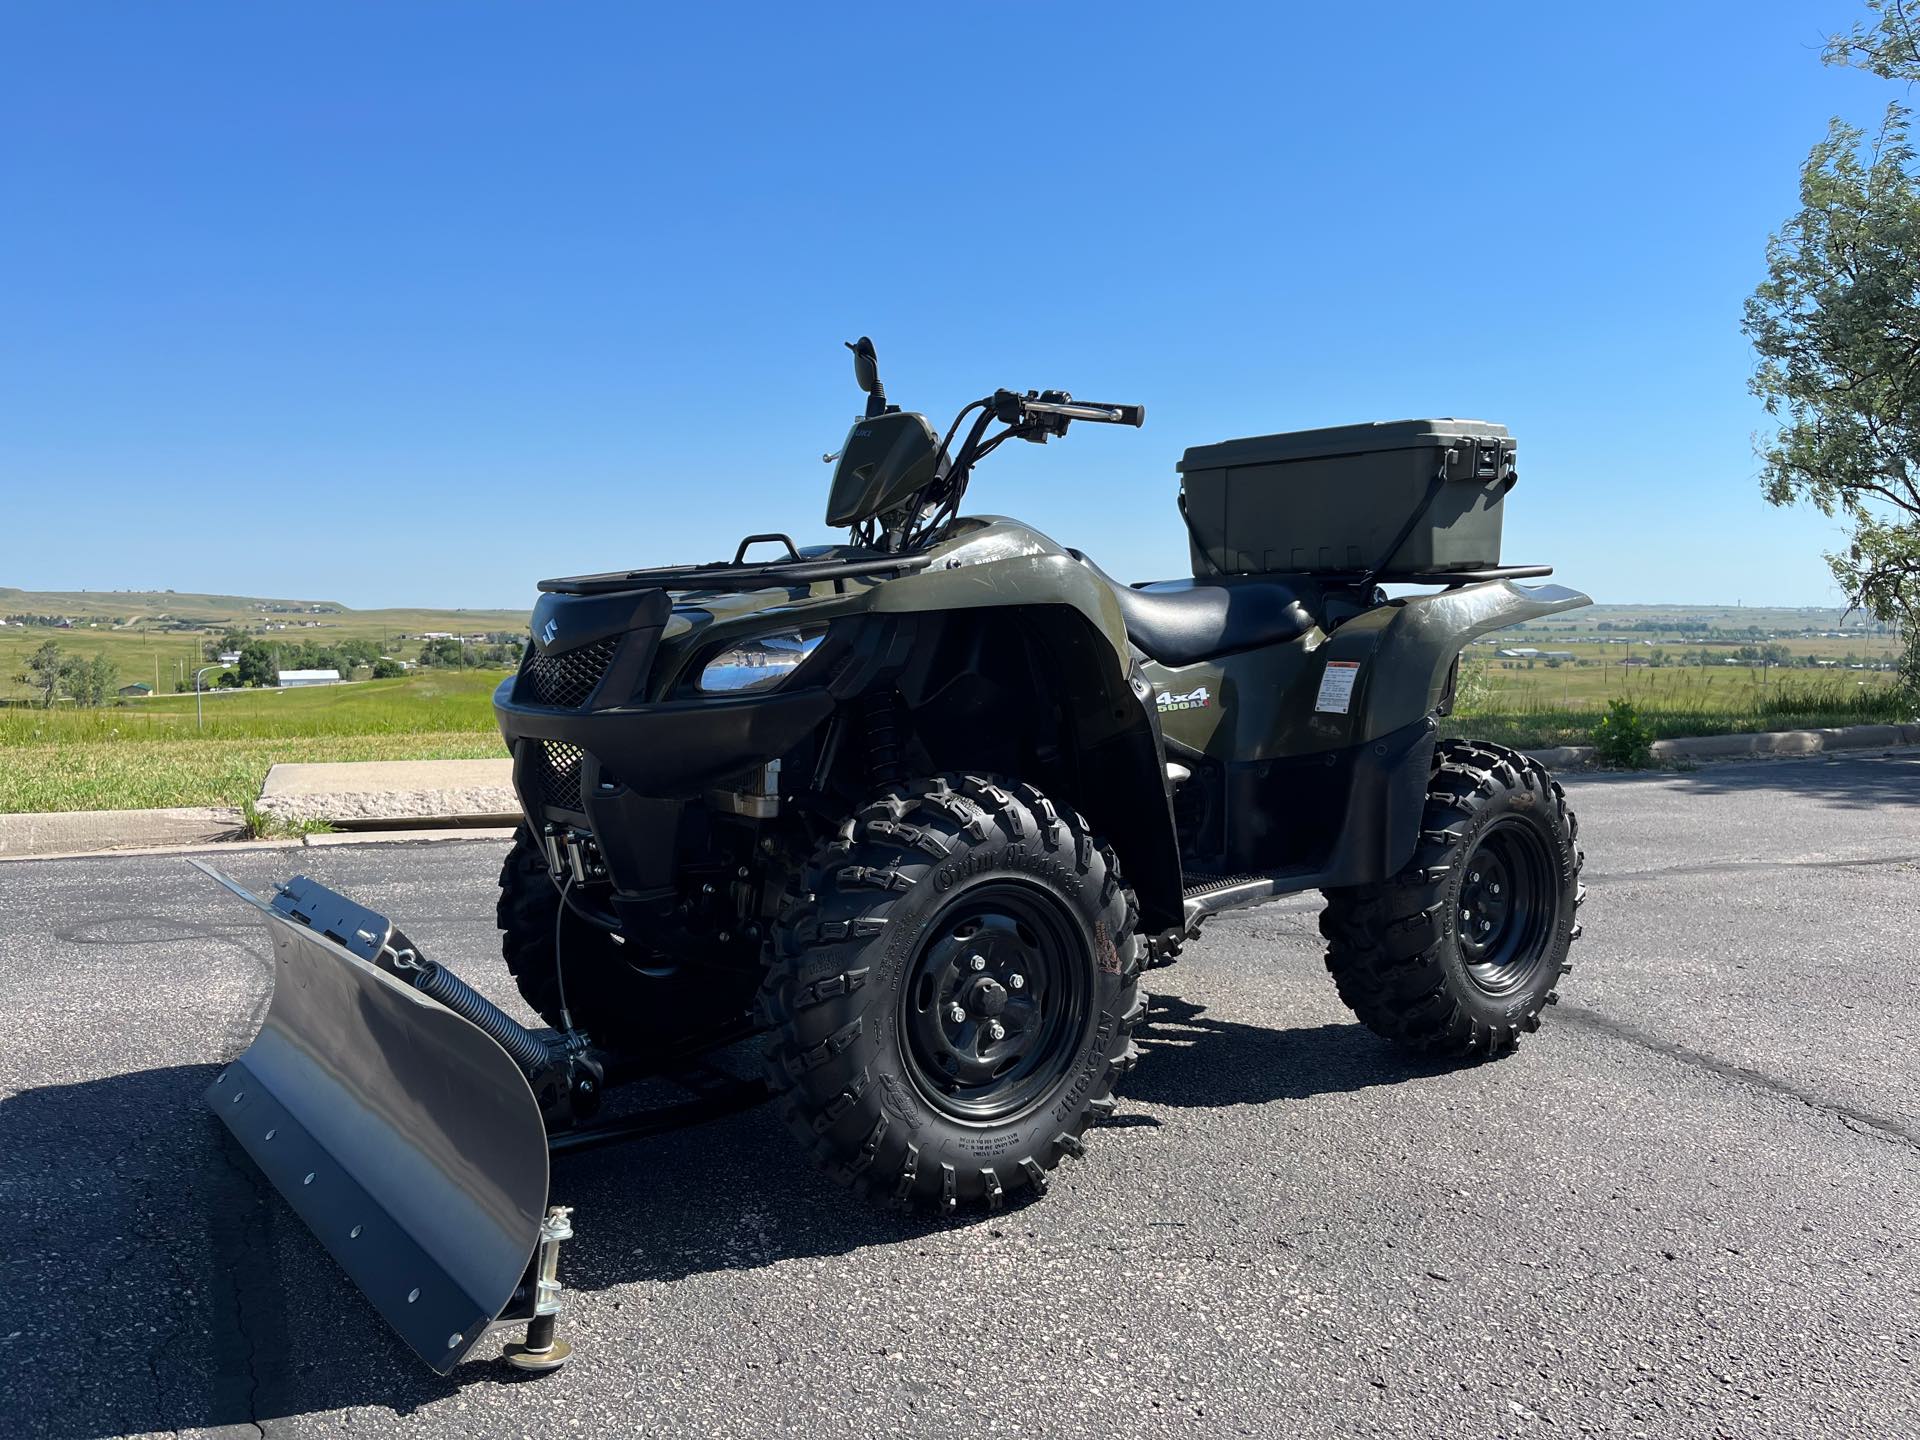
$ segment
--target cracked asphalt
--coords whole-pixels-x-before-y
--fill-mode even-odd
[[[1406,1060],[1351,1022],[1323,973],[1309,898],[1226,917],[1173,969],[1156,973],[1150,1043],[1115,1116],[1038,1205],[950,1224],[869,1213],[813,1175],[770,1113],[556,1162],[553,1189],[580,1231],[564,1258],[575,1365],[539,1382],[510,1379],[492,1341],[445,1381],[431,1375],[393,1337],[197,1100],[219,1065],[245,1046],[266,1002],[265,933],[177,856],[0,863],[0,1206],[9,1236],[0,1310],[0,1394],[10,1436],[85,1437],[192,1430],[279,1435],[907,1435],[1904,1436],[1920,1433],[1920,1066],[1920,755],[1715,766],[1688,774],[1572,780],[1592,891],[1564,1002],[1511,1059],[1457,1070]],[[490,915],[499,841],[226,851],[218,863],[257,891],[299,869],[393,915],[425,949],[506,1002]]]

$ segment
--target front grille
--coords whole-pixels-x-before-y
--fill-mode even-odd
[[[531,647],[522,678],[524,697],[538,704],[560,708],[577,708],[586,703],[605,674],[619,645],[620,636],[613,636],[556,654],[543,654]]]
[[[584,754],[579,747],[568,743],[548,740],[528,742],[533,748],[527,769],[531,788],[544,804],[575,813],[582,813],[581,773]]]

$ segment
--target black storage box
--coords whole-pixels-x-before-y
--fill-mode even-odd
[[[1253,437],[1188,449],[1179,464],[1195,574],[1244,573],[1375,574],[1380,580],[1495,566],[1500,560],[1501,502],[1515,480],[1515,442],[1501,424],[1449,418],[1377,422]]]

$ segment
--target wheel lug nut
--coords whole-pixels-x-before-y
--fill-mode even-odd
[[[987,1028],[987,1032],[989,1039],[996,1042],[1005,1038],[1005,1028],[999,1021],[992,1021]]]
[[[1498,883],[1494,883],[1490,885],[1490,892],[1495,895],[1500,894],[1500,887]]]
[[[1469,877],[1471,882],[1478,882],[1481,877],[1479,872],[1471,872]]]
[[[1472,918],[1471,913],[1468,909],[1462,908],[1460,912],[1460,918],[1462,922],[1470,923]]]
[[[1008,976],[1008,983],[1010,989],[1017,990],[1022,989],[1026,983],[1023,974],[1015,973]]]
[[[949,1006],[948,1016],[951,1021],[956,1024],[964,1022],[967,1017],[967,1012],[960,1004],[956,1003]]]
[[[975,955],[969,961],[970,967],[973,971],[978,972],[983,971],[986,967],[987,962],[984,956],[980,955]]]

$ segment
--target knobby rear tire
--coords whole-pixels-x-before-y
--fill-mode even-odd
[[[1542,764],[1502,745],[1450,739],[1436,746],[1416,852],[1400,873],[1382,884],[1328,891],[1319,926],[1328,944],[1326,962],[1342,999],[1372,1031],[1412,1049],[1446,1057],[1497,1056],[1515,1047],[1521,1034],[1538,1030],[1543,1008],[1557,1000],[1556,984],[1572,968],[1566,955],[1582,931],[1575,914],[1584,894],[1578,824],[1560,786]],[[1480,925],[1482,918],[1472,886],[1481,879],[1475,861],[1493,849],[1492,831],[1516,875],[1531,871],[1538,930],[1528,945],[1516,947],[1511,976],[1486,961],[1464,930]]]

